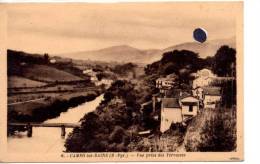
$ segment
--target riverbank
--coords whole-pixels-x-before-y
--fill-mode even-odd
[[[143,113],[141,110],[141,104],[145,102],[149,95],[148,88],[144,87],[146,85],[140,85],[140,87],[134,84],[129,81],[123,80],[117,80],[108,88],[104,94],[104,99],[94,111],[87,114],[81,119],[81,127],[73,130],[70,134],[66,140],[65,144],[66,152],[124,152],[129,151],[128,146],[130,143],[135,142],[131,139],[134,139],[134,135],[141,131],[143,131],[147,129],[154,130],[153,128],[159,127],[158,121],[154,121],[151,117],[143,117]]]
[[[13,135],[7,137],[7,142],[8,152],[16,154],[18,153],[27,156],[31,154],[39,153],[42,154],[62,152],[65,151],[64,144],[65,140],[73,129],[71,128],[66,128],[65,131],[66,132],[64,137],[61,137],[61,128],[49,127],[33,127],[32,132],[32,137],[27,137],[27,132],[23,132],[21,131],[17,132]],[[103,99],[104,95],[102,94],[94,99],[94,100],[86,102],[75,107],[67,109],[67,112],[62,112],[58,117],[44,121],[43,123],[46,124],[64,123],[69,124],[79,124],[81,119],[84,115],[88,113],[93,112]]]
[[[58,117],[62,112],[66,112],[69,109],[77,106],[83,103],[88,102],[93,100],[97,97],[103,92],[97,89],[96,91],[91,91],[80,93],[73,93],[65,95],[58,96],[54,98],[41,100],[35,106],[35,102],[33,102],[29,104],[22,104],[24,105],[19,104],[20,109],[16,109],[13,107],[9,107],[8,112],[8,122],[33,122],[40,123],[46,121],[46,120]],[[12,135],[16,131],[23,131],[25,127],[8,127],[8,135]],[[27,110],[23,111],[23,110],[26,106],[30,106],[31,108]],[[31,107],[34,106],[36,107]]]

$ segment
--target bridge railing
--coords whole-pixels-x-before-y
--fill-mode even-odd
[[[57,128],[61,128],[61,137],[64,138],[66,134],[66,130],[64,129],[69,128],[78,128],[80,127],[80,123],[8,123],[8,126],[21,126],[26,127],[27,132],[27,136],[30,137],[32,137],[33,131],[33,127],[48,127]]]

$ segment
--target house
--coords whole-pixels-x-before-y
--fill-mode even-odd
[[[192,86],[194,89],[198,87],[200,87],[209,86],[214,80],[217,76],[214,74],[213,74],[211,70],[207,69],[204,69],[200,70],[195,74],[192,75],[195,77],[195,80],[193,80]]]
[[[91,77],[96,77],[96,75],[97,73],[91,69],[85,69],[84,71],[83,69],[83,74],[85,74]]]
[[[56,59],[53,58],[52,60],[51,58],[49,62],[53,64],[56,63]]]
[[[158,89],[165,88],[172,88],[174,83],[175,78],[171,78],[165,77],[167,78],[158,78],[156,81],[156,88],[160,88]]]
[[[176,78],[168,77],[160,77],[162,78],[158,78],[156,81],[156,89],[157,87],[160,91],[160,93],[165,94],[166,91],[172,88],[173,88],[173,86],[175,82],[174,83],[175,79]]]
[[[182,113],[180,104],[178,99],[176,98],[164,98],[162,99],[161,108],[161,121],[160,130],[162,133],[169,129],[172,123],[178,123],[182,122]]]
[[[104,78],[101,80],[101,83],[106,85],[109,86],[113,83],[113,80]]]
[[[199,99],[196,98],[192,96],[186,96],[182,98],[181,98],[180,102],[182,111],[182,121],[185,121],[191,117],[193,117],[197,115],[199,110]]]
[[[91,77],[95,82],[96,87],[97,86],[104,85],[107,87],[110,87],[113,82],[113,80],[109,79],[104,79],[104,78],[99,81],[97,78]]]
[[[193,96],[199,99],[201,103],[204,108],[212,108],[210,109],[216,108],[216,104],[221,101],[221,88],[219,87],[198,87],[192,90]]]
[[[84,71],[83,69],[83,74],[90,74],[94,71],[91,69],[85,69]]]
[[[97,82],[98,80],[99,79],[95,76],[90,76],[90,80],[94,82]]]
[[[184,122],[188,119],[193,117],[197,115],[199,110],[199,100],[196,98],[192,96],[183,96],[185,97],[175,98],[162,98],[161,109],[161,123],[160,130],[162,133],[169,129],[172,123],[180,123]]]
[[[203,99],[204,108],[207,108],[212,109],[216,108],[216,104],[221,101],[221,88],[219,87],[203,87],[203,93],[204,101]]]

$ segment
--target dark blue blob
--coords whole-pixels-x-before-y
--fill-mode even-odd
[[[207,34],[206,31],[202,30],[204,29],[198,28],[194,30],[193,35],[194,39],[199,42],[201,43],[205,42],[207,38]]]

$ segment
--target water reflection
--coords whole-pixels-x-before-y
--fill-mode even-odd
[[[27,132],[20,132],[13,136],[8,137],[8,152],[13,153],[53,153],[62,152],[64,149],[64,143],[67,136],[72,130],[71,128],[66,128],[66,133],[65,138],[61,139],[61,128],[52,128],[38,127],[34,127],[33,130],[33,134],[31,138],[27,138]],[[45,121],[47,123],[76,123],[87,113],[95,110],[103,98],[103,94],[94,100],[83,104],[74,108],[69,109],[67,112],[61,114],[59,117]]]

